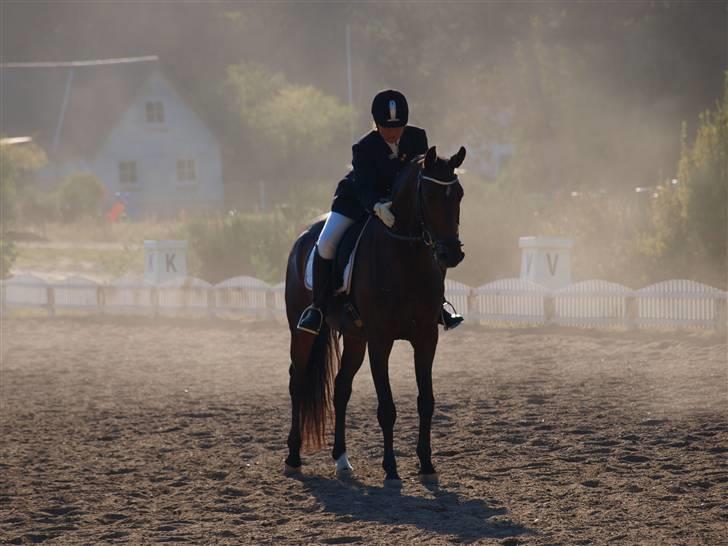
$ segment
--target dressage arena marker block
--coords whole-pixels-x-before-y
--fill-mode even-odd
[[[522,250],[520,278],[539,284],[551,290],[560,289],[571,284],[570,252],[574,241],[567,239],[528,236],[519,238],[519,246]]]
[[[155,285],[174,279],[187,277],[187,260],[186,262],[188,244],[186,240],[144,240],[145,260],[145,265],[144,280]]]

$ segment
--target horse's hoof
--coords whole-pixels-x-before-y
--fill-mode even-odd
[[[286,476],[292,476],[297,475],[301,473],[301,466],[295,467],[291,466],[286,463],[284,463],[283,475]]]
[[[349,478],[353,476],[353,468],[348,460],[347,454],[343,453],[336,461],[335,474],[337,478],[341,479],[345,479]]]
[[[396,475],[385,477],[384,483],[384,487],[391,488],[401,488],[403,483],[400,477]]]
[[[431,485],[439,483],[439,476],[436,472],[427,474],[420,473],[418,476],[421,483],[425,484],[429,484]]]
[[[350,480],[354,477],[353,469],[349,468],[350,469],[340,469],[342,470],[336,469],[335,474],[336,478],[340,480]]]

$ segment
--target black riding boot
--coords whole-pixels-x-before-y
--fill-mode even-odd
[[[332,260],[328,260],[321,257],[316,248],[313,263],[313,304],[305,309],[300,318],[297,327],[300,330],[316,335],[318,334],[323,323],[326,301],[331,290],[332,264]]]
[[[444,330],[451,330],[457,327],[464,321],[464,317],[455,311],[454,307],[449,302],[445,301],[442,309],[440,318],[439,323],[444,325]],[[445,305],[449,305],[453,309],[454,313],[450,313],[445,307]]]
[[[441,315],[441,322],[444,326],[444,330],[451,330],[455,328],[461,324],[464,320],[463,316],[457,313],[450,313],[443,307]]]
[[[451,330],[459,326],[464,321],[464,317],[457,312],[453,305],[444,298],[443,299],[443,306],[438,323],[444,325],[445,331]],[[444,284],[447,269],[442,269],[443,279]],[[452,314],[446,309],[446,305],[450,306],[453,312]]]

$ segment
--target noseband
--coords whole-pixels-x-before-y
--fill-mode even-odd
[[[457,176],[453,180],[445,181],[423,175],[420,170],[417,177],[416,198],[416,219],[420,226],[421,234],[416,236],[399,235],[389,229],[385,231],[389,234],[388,235],[396,239],[411,242],[422,242],[434,251],[449,244],[463,246],[457,237],[440,240],[433,237],[427,218],[422,195],[422,189],[423,181],[430,182],[443,186],[449,187],[460,181]]]

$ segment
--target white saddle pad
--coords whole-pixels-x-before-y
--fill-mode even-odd
[[[344,293],[349,294],[351,286],[351,281],[356,255],[361,238],[371,218],[369,216],[357,239],[354,247],[348,259],[343,276],[343,284],[335,290],[336,295]],[[314,246],[308,254],[305,271],[304,280],[305,285],[308,290],[313,290],[313,253],[316,247]]]

